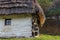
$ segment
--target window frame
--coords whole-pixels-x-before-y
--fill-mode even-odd
[[[11,25],[11,19],[5,19],[5,26],[7,26]]]

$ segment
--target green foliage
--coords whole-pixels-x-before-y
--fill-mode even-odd
[[[49,35],[43,34],[45,35],[41,35],[40,38],[42,40],[60,40],[60,36],[56,35],[55,36],[53,35]]]
[[[58,5],[59,3],[58,4],[55,4],[55,5],[53,4],[53,0],[38,0],[38,1],[42,7],[46,15],[46,16],[52,16],[52,15],[60,15],[60,5]],[[57,7],[56,5],[58,5]],[[52,6],[54,6],[53,8]],[[51,6],[52,8],[50,8]],[[53,4],[53,5],[52,5]],[[55,6],[56,6],[56,7]]]
[[[60,15],[60,7],[56,7],[56,8],[49,10],[47,15],[49,16],[52,15]]]
[[[51,4],[51,0],[38,0],[38,1],[43,9],[44,9],[45,12]]]

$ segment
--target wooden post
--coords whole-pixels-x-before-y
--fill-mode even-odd
[[[38,10],[37,14],[38,14],[40,22],[40,24],[42,27],[46,19],[46,17],[45,17],[43,9],[42,9],[37,0],[34,0],[36,8],[38,8],[35,10]]]
[[[33,16],[32,21],[32,36],[35,37],[39,35],[39,27],[37,21],[37,20],[36,16],[38,15],[33,15],[32,18]]]

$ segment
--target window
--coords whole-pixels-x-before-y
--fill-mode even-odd
[[[5,19],[5,25],[11,25],[11,19]]]

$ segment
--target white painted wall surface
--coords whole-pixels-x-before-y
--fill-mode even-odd
[[[0,37],[12,37],[17,36],[15,37],[23,36],[28,37],[32,36],[32,32],[31,29],[32,31],[32,26],[31,17],[25,17],[27,18],[21,17],[23,18],[13,18],[11,21],[11,25],[10,26],[6,26],[5,27],[4,22],[5,24],[4,19],[0,19]]]

